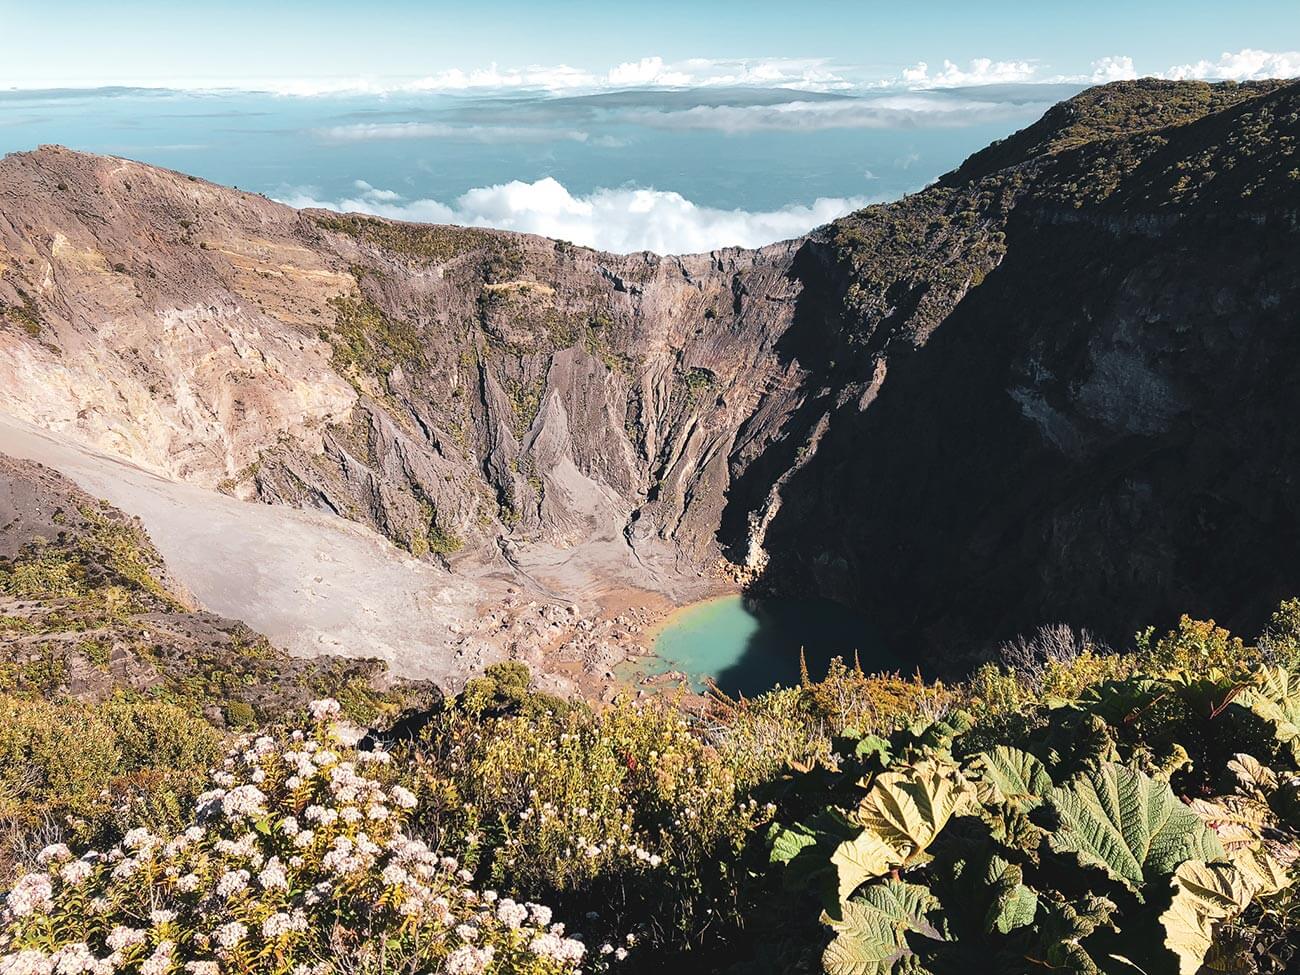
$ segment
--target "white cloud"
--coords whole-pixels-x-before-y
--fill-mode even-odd
[[[603,68],[580,68],[565,64],[504,67],[495,63],[472,69],[452,67],[418,77],[367,76],[312,78],[112,78],[98,84],[197,91],[252,91],[291,96],[523,92],[551,94],[581,94],[633,88],[702,88],[725,87],[778,88],[826,93],[896,89],[917,89],[1042,82],[1096,83],[1133,78],[1140,74],[1129,55],[1112,55],[1091,62],[1091,72],[1069,72],[1046,77],[1040,74],[1041,62],[1033,58],[1000,60],[984,57],[971,59],[963,66],[946,58],[938,68],[923,60],[891,77],[883,77],[874,69],[861,64],[836,63],[824,58],[695,58],[672,62],[660,56],[649,56]],[[1243,80],[1300,75],[1300,51],[1244,50],[1171,67],[1157,77]],[[43,80],[41,87],[95,88],[81,79]],[[18,90],[35,87],[21,82],[9,82]]]
[[[772,58],[768,59],[710,59],[696,58],[668,66],[667,76],[679,79],[675,81],[656,81],[650,83],[661,86],[700,87],[782,87],[813,91],[831,91],[852,88],[853,84],[831,68],[825,59]],[[612,71],[607,81],[613,86],[617,85]]]
[[[253,91],[293,97],[513,91],[537,91],[555,94],[605,91],[641,87],[677,88],[738,86],[751,87],[786,87],[800,90],[827,91],[853,88],[857,85],[832,68],[827,60],[818,58],[695,58],[672,63],[654,56],[618,64],[604,70],[588,70],[564,64],[503,67],[495,63],[475,69],[449,68],[419,77],[366,76],[311,78],[115,78],[90,86],[83,81],[47,82],[42,87],[92,88],[107,85],[198,91]]]
[[[365,212],[394,219],[498,228],[543,235],[616,252],[648,250],[666,254],[709,251],[724,246],[756,246],[797,236],[874,201],[865,197],[820,198],[809,205],[789,205],[773,211],[730,210],[699,206],[677,193],[650,189],[598,189],[589,194],[576,196],[550,176],[531,183],[519,181],[472,189],[449,205],[430,199],[402,201],[365,183],[357,197],[323,201],[310,192],[296,192],[280,197],[280,201],[296,207],[316,207],[347,212]]]
[[[341,142],[442,138],[485,143],[498,142],[543,141],[564,140],[586,142],[589,134],[578,130],[564,130],[540,126],[458,125],[438,122],[359,123],[335,126],[314,130],[315,135],[327,141]]]
[[[962,126],[987,122],[1021,111],[1019,107],[998,102],[948,97],[939,93],[919,91],[915,92],[811,101],[797,100],[772,104],[731,105],[702,105],[680,110],[644,110],[628,113],[627,118],[637,123],[658,128],[681,129],[706,129],[734,133],[758,131],[812,131],[832,129],[871,129],[882,128]]]
[[[502,69],[495,63],[486,67],[467,71],[459,68],[451,68],[423,77],[403,79],[379,79],[367,77],[320,79],[272,79],[244,82],[236,87],[288,96],[307,97],[325,95],[375,95],[430,92],[461,92],[477,90],[518,89],[539,89],[549,91],[571,91],[599,86],[599,76],[567,65],[542,66]]]
[[[606,79],[611,86],[621,88],[657,86],[686,86],[691,84],[691,76],[685,72],[668,70],[662,57],[647,57],[634,62],[626,62],[611,68],[607,75]]]
[[[1138,77],[1132,57],[1126,56],[1108,56],[1091,62],[1092,72],[1088,80],[1093,83],[1098,84],[1126,80],[1132,80]]]
[[[1273,78],[1289,78],[1300,76],[1300,51],[1273,52],[1251,49],[1244,49],[1235,53],[1223,52],[1217,61],[1205,60],[1171,67],[1163,76],[1175,80],[1197,79],[1246,81]]]
[[[906,85],[915,88],[948,87],[964,87],[976,85],[1013,83],[1032,81],[1038,69],[1033,61],[994,61],[988,58],[975,58],[970,61],[964,70],[952,61],[944,60],[941,70],[931,75],[928,63],[922,60],[912,67],[904,70],[899,80]]]
[[[376,188],[366,181],[358,179],[354,182],[354,186],[361,191],[365,198],[378,203],[393,202],[401,199],[401,195],[394,191]]]

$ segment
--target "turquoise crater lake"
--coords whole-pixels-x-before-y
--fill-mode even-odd
[[[682,607],[668,617],[655,639],[655,655],[638,668],[651,675],[679,670],[687,675],[694,689],[703,690],[705,678],[712,678],[725,693],[752,696],[776,685],[793,686],[799,681],[799,656],[802,647],[813,677],[822,677],[831,658],[838,655],[850,662],[856,650],[864,670],[895,670],[899,663],[886,652],[879,637],[864,618],[839,604],[823,600],[751,597],[733,594]]]

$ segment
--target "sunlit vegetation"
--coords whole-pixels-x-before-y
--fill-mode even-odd
[[[48,955],[83,942],[100,958],[118,925],[133,932],[120,964],[132,970],[215,957],[231,971],[281,970],[265,958],[299,959],[322,945],[334,923],[359,970],[381,971],[364,953],[381,938],[402,958],[446,965],[446,971],[567,971],[492,905],[543,903],[586,935],[583,965],[613,963],[627,971],[950,972],[975,955],[999,971],[1123,972],[1290,971],[1298,907],[1290,877],[1300,851],[1300,600],[1285,603],[1254,642],[1185,617],[1172,632],[1139,634],[1135,647],[1118,653],[1062,626],[1045,629],[1004,647],[1001,662],[991,662],[962,684],[865,673],[851,661],[750,700],[715,698],[704,706],[656,697],[606,706],[562,701],[533,690],[527,669],[514,662],[493,667],[440,708],[399,721],[381,763],[340,740],[327,721],[301,738],[273,729],[217,769],[214,793],[196,801],[199,767],[213,763],[221,733],[168,704],[12,702],[0,749],[21,915],[10,910],[5,951]],[[463,884],[473,932],[421,928],[442,884]],[[455,862],[452,874],[390,871],[398,844],[429,851],[431,864]],[[327,883],[346,900],[327,924],[307,892]],[[369,799],[330,783],[365,777],[389,816],[371,818]],[[73,860],[90,843],[125,844],[105,862]],[[525,952],[498,967],[461,949]],[[87,890],[113,906],[103,915],[86,915]],[[273,863],[288,873],[287,887],[257,877]],[[139,912],[148,888],[165,920]],[[145,872],[137,882],[115,866],[132,860]],[[209,936],[228,924],[230,945]]]
[[[243,727],[301,712],[310,699],[326,694],[341,700],[358,720],[375,721],[430,697],[429,686],[387,681],[379,661],[324,657],[313,660],[294,659],[242,624],[194,611],[167,586],[161,559],[138,524],[107,505],[90,502],[54,514],[61,527],[56,538],[34,537],[11,558],[0,561],[0,693],[33,701],[65,698],[100,702],[117,697],[147,705],[166,703],[215,727]]]
[[[327,231],[341,234],[409,259],[438,263],[442,263],[492,244],[498,238],[489,231],[446,225],[431,225],[400,223],[355,214],[341,215],[315,215],[316,224]]]
[[[418,328],[407,322],[391,318],[375,303],[364,295],[340,295],[328,300],[335,313],[334,328],[322,331],[322,339],[329,342],[333,349],[332,364],[355,385],[368,378],[378,381],[387,391],[387,377],[398,365],[417,366],[423,361],[424,341]]]
[[[16,305],[0,302],[0,319],[7,320],[15,325],[32,338],[40,338],[44,325],[39,306],[34,299],[21,289],[17,289],[20,303]]]

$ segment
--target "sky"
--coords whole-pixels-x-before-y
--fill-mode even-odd
[[[876,2],[872,0],[658,0],[653,5],[585,0],[487,0],[447,2],[423,0],[233,0],[194,2],[147,0],[0,0],[0,31],[10,39],[0,71],[0,87],[113,84],[173,84],[345,78],[426,77],[448,70],[561,66],[597,73],[626,62],[657,56],[670,63],[696,59],[811,59],[883,80],[919,63],[965,65],[976,59],[1031,63],[1044,75],[1083,75],[1103,57],[1130,57],[1143,74],[1216,59],[1225,51],[1300,51],[1300,10],[1294,0],[1082,0]]]
[[[0,68],[0,152],[18,151],[49,142],[151,162],[266,194],[294,205],[365,211],[398,218],[518,228],[614,250],[689,251],[734,244],[755,245],[802,233],[853,208],[916,191],[989,142],[1033,122],[1052,104],[1092,84],[1144,76],[1238,80],[1300,76],[1300,1],[955,2],[660,0],[653,5],[557,0],[456,2],[283,0],[209,2],[0,0],[0,36],[8,41]]]

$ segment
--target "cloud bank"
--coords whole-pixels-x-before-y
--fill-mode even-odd
[[[1225,52],[1215,61],[1203,60],[1170,68],[1164,76],[1176,80],[1201,79],[1216,79],[1242,81],[1272,78],[1288,78],[1300,76],[1300,51],[1272,52],[1250,49],[1244,49],[1235,53]]]
[[[1133,58],[1129,56],[1108,56],[1092,62],[1092,73],[1089,78],[1090,83],[1098,84],[1136,79],[1138,75],[1135,68]]]
[[[714,87],[785,87],[813,91],[832,91],[852,88],[855,84],[835,70],[827,59],[803,58],[712,59],[696,58],[671,63],[656,55],[618,64],[602,72],[562,65],[503,68],[494,63],[487,67],[469,70],[450,68],[418,78],[391,80],[363,78],[268,80],[249,84],[249,88],[289,96],[337,95],[346,94],[462,93],[478,91],[534,90],[555,93],[615,90],[647,87],[670,88]]]
[[[1300,76],[1300,51],[1272,52],[1248,48],[1181,64],[1136,66],[1131,55],[1112,55],[1093,60],[1091,72],[1045,73],[1050,66],[1033,57],[1002,60],[976,56],[963,65],[946,57],[935,68],[929,60],[919,60],[895,75],[882,75],[877,67],[833,62],[825,58],[696,58],[670,62],[657,55],[620,63],[603,70],[580,68],[565,64],[503,67],[495,63],[475,69],[448,68],[419,77],[391,78],[377,77],[201,79],[117,79],[89,88],[134,87],[142,90],[251,91],[296,97],[361,95],[448,94],[528,92],[553,95],[604,92],[634,89],[776,88],[823,93],[863,92],[878,89],[918,90],[1048,82],[1098,83],[1144,76],[1174,79],[1237,80]],[[68,82],[67,88],[86,90],[85,82]],[[61,86],[49,83],[36,90],[51,90]],[[13,91],[32,87],[19,84]]]
[[[322,199],[310,191],[288,192],[277,199],[294,207],[315,207],[344,212],[362,212],[402,220],[496,228],[538,234],[619,253],[647,250],[662,254],[704,252],[727,246],[754,247],[797,236],[874,201],[866,197],[820,198],[809,205],[794,204],[771,211],[728,210],[697,205],[676,192],[633,188],[600,189],[577,197],[549,176],[531,183],[518,181],[472,189],[449,204],[429,199],[403,200],[397,193],[356,181],[357,194],[341,199]]]
[[[629,121],[656,128],[686,130],[713,130],[731,133],[763,131],[815,131],[833,129],[854,129],[968,126],[1003,119],[1022,110],[1017,106],[999,101],[944,97],[937,93],[917,92],[815,101],[794,100],[772,104],[735,105],[702,105],[680,110],[644,110],[628,114]]]
[[[941,68],[934,75],[925,61],[917,62],[914,66],[903,71],[900,80],[905,86],[917,89],[951,87],[960,87],[1034,81],[1038,68],[1034,61],[997,61],[987,58],[977,58],[971,60],[964,70],[952,61],[945,60]]]

